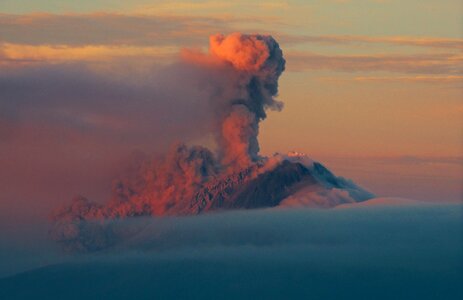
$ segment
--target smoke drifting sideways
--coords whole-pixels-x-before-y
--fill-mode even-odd
[[[132,173],[115,181],[112,196],[106,204],[98,204],[80,196],[73,199],[71,205],[59,208],[53,212],[51,236],[70,250],[88,251],[103,249],[112,243],[107,227],[91,221],[143,216],[192,215],[214,210],[267,207],[278,206],[286,197],[293,196],[288,202],[292,207],[295,202],[305,205],[331,207],[339,204],[366,200],[374,196],[346,179],[335,176],[320,164],[313,162],[301,155],[279,155],[269,158],[260,156],[258,139],[259,123],[266,118],[266,109],[281,110],[283,105],[274,98],[278,92],[278,80],[285,68],[285,60],[277,42],[271,36],[235,34],[211,36],[209,53],[183,51],[184,60],[209,74],[209,84],[214,86],[208,109],[211,113],[210,132],[214,138],[217,148],[214,152],[202,146],[187,146],[183,144],[176,144],[165,154],[153,159],[139,162]],[[302,201],[295,201],[293,197],[306,199]]]

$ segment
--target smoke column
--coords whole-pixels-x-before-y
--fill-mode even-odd
[[[218,34],[211,36],[209,53],[201,53],[185,52],[183,62],[200,69],[203,74],[208,74],[205,79],[214,89],[209,103],[215,124],[211,130],[216,141],[217,154],[201,146],[188,147],[182,144],[174,145],[170,151],[161,157],[140,163],[133,174],[122,177],[114,183],[113,193],[107,204],[103,205],[92,202],[81,196],[74,198],[70,205],[56,209],[52,216],[53,226],[51,232],[53,237],[61,241],[81,239],[87,230],[92,233],[92,245],[99,245],[94,240],[97,235],[105,245],[107,241],[107,232],[101,235],[95,234],[99,227],[87,227],[91,224],[82,225],[81,221],[102,220],[147,215],[178,215],[200,213],[201,203],[195,203],[200,191],[217,189],[225,185],[229,186],[235,182],[240,183],[251,178],[260,165],[258,137],[260,121],[266,118],[266,109],[282,109],[282,103],[274,99],[278,91],[278,79],[285,67],[285,60],[277,42],[270,36],[234,33],[227,36]],[[218,84],[217,77],[221,78]]]
[[[244,35],[235,33],[228,36],[216,35],[210,37],[210,55],[233,68],[236,73],[235,82],[229,82],[231,86],[235,87],[237,92],[235,96],[229,99],[225,98],[226,102],[224,109],[225,114],[220,121],[221,133],[218,143],[222,152],[222,164],[230,169],[241,169],[258,160],[259,147],[258,140],[259,122],[267,117],[265,112],[267,108],[276,109],[282,109],[282,103],[277,101],[273,98],[278,92],[278,79],[285,67],[285,60],[277,42],[271,36],[251,35]]]

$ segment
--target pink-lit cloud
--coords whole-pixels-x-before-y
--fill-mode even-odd
[[[235,25],[246,20],[241,18],[223,17],[178,16],[166,15],[126,14],[97,13],[89,14],[53,14],[37,13],[21,15],[0,14],[0,42],[15,44],[40,45],[61,45],[76,46],[99,45],[165,46],[166,45],[185,46],[198,45],[210,34],[218,32],[230,32]]]
[[[457,38],[427,37],[399,36],[369,36],[347,35],[322,35],[316,36],[294,35],[289,35],[281,34],[280,38],[283,43],[292,44],[300,44],[309,43],[331,45],[355,45],[382,44],[400,46],[409,46],[420,47],[435,48],[459,50],[463,50],[463,39]]]
[[[462,74],[463,60],[463,56],[458,54],[448,53],[423,54],[409,55],[380,54],[362,55],[324,55],[315,53],[301,52],[288,52],[288,69],[295,71],[320,70],[326,70],[344,72],[376,72],[380,71],[400,73],[421,74],[440,74],[457,75]]]

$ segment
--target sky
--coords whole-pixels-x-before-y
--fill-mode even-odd
[[[259,138],[262,154],[296,150],[324,163],[337,174],[352,179],[380,196],[397,196],[429,201],[453,202],[462,200],[463,164],[463,105],[462,100],[463,74],[461,0],[427,0],[231,1],[160,1],[84,0],[78,1],[48,0],[23,1],[1,0],[0,5],[0,156],[4,158],[0,162],[0,211],[8,215],[26,205],[34,212],[43,214],[52,206],[66,201],[75,194],[83,193],[94,199],[103,199],[110,189],[111,179],[138,152],[159,152],[178,140],[189,137],[199,115],[190,119],[188,105],[181,109],[169,103],[169,97],[201,98],[201,90],[193,95],[182,93],[173,82],[180,82],[182,86],[194,85],[186,76],[178,78],[162,69],[178,60],[184,49],[207,49],[209,34],[239,32],[270,34],[278,41],[286,59],[286,72],[281,76],[278,99],[285,103],[282,112],[272,111],[261,125]],[[153,93],[165,100],[162,104],[146,104]],[[205,137],[196,136],[187,142],[196,143]]]

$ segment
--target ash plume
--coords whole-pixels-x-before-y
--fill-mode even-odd
[[[233,76],[228,84],[233,88],[231,95],[223,94],[213,100],[223,103],[220,108],[220,133],[217,141],[219,146],[222,165],[232,170],[240,169],[259,159],[259,145],[258,140],[259,122],[266,118],[266,108],[281,110],[283,104],[274,98],[278,92],[278,79],[284,70],[285,64],[282,51],[277,43],[271,36],[255,35],[243,35],[236,32],[227,36],[218,34],[210,37],[210,49],[209,56],[221,64],[233,69]]]
[[[214,210],[270,207],[279,205],[284,199],[293,196],[291,203],[299,202],[293,198],[301,193],[307,204],[307,193],[316,195],[316,203],[322,202],[326,194],[330,202],[321,203],[321,207],[329,207],[344,203],[360,201],[371,198],[372,194],[362,189],[351,182],[335,175],[321,165],[310,160],[303,155],[277,156],[270,158],[260,156],[258,139],[259,123],[266,118],[266,109],[280,110],[283,104],[274,98],[278,92],[278,80],[285,68],[283,53],[278,44],[271,36],[234,33],[227,36],[218,34],[210,37],[209,53],[183,51],[183,62],[198,69],[202,79],[197,82],[210,90],[210,99],[205,99],[211,113],[210,131],[215,140],[216,150],[212,151],[202,146],[187,146],[181,143],[173,146],[170,151],[152,159],[143,161],[135,167],[135,172],[122,176],[114,182],[112,195],[106,204],[99,204],[80,196],[75,198],[70,205],[57,209],[52,216],[51,236],[67,248],[81,251],[102,249],[113,244],[122,233],[107,225],[107,220],[138,216],[192,215]]]

